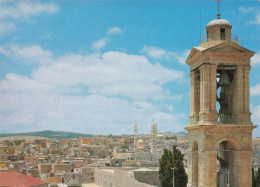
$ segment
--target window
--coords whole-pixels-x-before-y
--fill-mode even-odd
[[[207,30],[207,43],[209,40],[209,32]]]
[[[225,28],[221,28],[220,31],[220,40],[225,40]]]

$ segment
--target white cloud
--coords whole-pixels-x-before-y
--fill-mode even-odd
[[[250,88],[250,92],[251,96],[260,96],[260,85],[256,85],[256,86]]]
[[[166,53],[167,52],[163,49],[156,47],[151,46],[147,46],[145,45],[142,50],[143,54],[144,53],[149,57],[157,59],[161,59]]]
[[[7,51],[4,47],[0,46],[0,54],[7,56],[9,55],[8,49]]]
[[[180,64],[185,65],[186,63],[186,61],[190,52],[190,50],[186,50],[183,52],[178,52],[180,53],[174,52],[169,52],[169,56],[173,56],[176,60],[177,58],[177,60]]]
[[[106,44],[108,40],[107,38],[103,38],[99,40],[93,42],[92,47],[93,49],[98,50],[103,49],[101,48],[105,47]]]
[[[0,0],[0,4],[2,4],[8,1],[6,0]]]
[[[145,45],[141,51],[149,57],[152,58],[160,60],[164,59],[169,60],[177,60],[178,63],[182,65],[184,65],[186,62],[186,60],[190,52],[190,50],[186,50],[183,52],[177,52],[167,51],[161,48],[151,46],[147,46]]]
[[[5,1],[7,0],[2,0],[0,3],[0,37],[7,34],[16,29],[16,26],[14,22],[20,21],[33,22],[33,17],[43,14],[51,14],[56,13],[59,9],[57,5],[53,3],[48,3],[50,2],[44,3],[39,1],[29,0],[13,0]]]
[[[253,13],[255,16],[254,20],[253,20],[246,22],[246,25],[256,24],[260,24],[260,13],[258,9],[254,7],[239,7],[239,11],[244,14],[246,14]]]
[[[172,123],[173,128],[170,130],[173,131],[178,132],[183,131],[183,127],[185,127],[181,125],[182,123],[181,121],[186,117],[183,115],[178,114],[174,115],[171,113],[162,112],[158,111],[153,114],[153,116],[155,120],[155,122],[160,123],[156,125],[158,126],[159,124],[162,129],[168,128],[165,126]]]
[[[247,22],[248,25],[253,24],[260,24],[260,13],[258,13],[255,18],[255,20]]]
[[[11,1],[8,3],[6,2],[2,4],[4,5],[0,7],[0,19],[8,18],[19,19],[27,19],[32,17],[33,16],[38,15],[44,13],[50,14],[54,13],[58,11],[58,6],[52,3],[42,3],[38,1],[26,0],[24,1],[21,0],[17,1]]]
[[[149,112],[147,111],[151,112],[155,110],[156,108],[154,105],[148,102],[141,101],[143,102],[134,102],[133,104],[134,108],[132,109],[133,111],[142,112]]]
[[[180,82],[184,76],[183,72],[165,68],[158,64],[152,65],[144,56],[130,55],[125,53],[115,52],[106,52],[102,56],[94,55],[90,56],[74,55],[66,56],[58,58],[55,64],[51,66],[42,66],[36,71],[32,75],[33,78],[38,81],[50,84],[60,85],[66,87],[79,84],[88,87],[88,92],[91,94],[96,94],[112,96],[119,95],[135,99],[141,99],[148,98],[157,99],[166,98],[179,99],[178,96],[169,95],[168,91],[163,88],[163,83],[174,81]]]
[[[254,55],[251,60],[252,65],[256,65],[260,64],[260,51]]]
[[[146,129],[146,134],[150,126],[150,122],[153,117],[160,123],[159,129],[169,130],[175,125],[174,129],[182,129],[181,120],[176,114],[161,112],[159,108],[151,104],[147,103],[150,107],[149,111],[145,108],[148,106],[141,106],[141,110],[134,110],[137,106],[129,101],[117,98],[110,98],[103,96],[94,95],[86,96],[78,96],[60,95],[52,93],[40,92],[36,93],[26,91],[28,92],[20,92],[19,95],[14,93],[9,93],[7,96],[0,92],[0,98],[2,102],[0,109],[0,127],[1,131],[17,132],[20,128],[23,131],[29,131],[49,129],[75,131],[89,133],[96,133],[106,134],[110,133],[117,134],[128,133],[132,131],[128,127],[137,122],[139,125],[140,129]]]
[[[256,10],[254,7],[240,7],[238,8],[240,12],[245,14],[248,13],[252,12]]]
[[[6,80],[0,82],[0,86],[2,94],[3,93],[8,93],[8,94],[12,93],[31,92],[40,91],[38,92],[47,91],[53,91],[51,87],[47,85],[41,84],[27,77],[18,75],[11,73],[6,75]]]
[[[0,53],[11,58],[20,59],[26,60],[25,61],[26,63],[37,64],[47,64],[53,62],[53,60],[52,59],[53,55],[51,51],[42,49],[40,46],[36,45],[26,46],[24,47],[16,45],[10,45],[12,46],[5,47],[5,48],[0,46]]]
[[[10,32],[16,30],[16,26],[12,23],[3,23],[5,22],[1,23],[0,21],[0,36],[2,36],[9,33]]]
[[[115,35],[123,33],[122,32],[122,30],[118,27],[113,27],[109,29],[107,33],[109,35]]]
[[[0,127],[1,131],[28,131],[43,129],[65,130],[76,131],[95,133],[128,133],[129,126],[137,122],[141,129],[147,129],[153,117],[157,122],[161,124],[161,130],[167,130],[171,129],[173,125],[180,127],[184,118],[177,112],[173,113],[164,112],[166,108],[171,112],[174,107],[153,103],[154,100],[175,99],[179,99],[182,97],[164,88],[164,84],[172,82],[179,84],[185,75],[181,72],[163,67],[159,64],[151,64],[145,56],[135,55],[131,55],[119,52],[108,52],[101,55],[83,55],[75,54],[62,56],[54,60],[49,64],[42,64],[36,69],[32,73],[31,77],[21,76],[13,73],[7,74],[5,80],[0,81]],[[52,53],[36,45],[25,47],[10,46],[8,53],[13,54],[18,59],[34,59],[38,56],[45,56],[52,57]],[[31,51],[37,51],[32,54],[27,54]],[[110,130],[107,129],[108,125]]]
[[[174,107],[173,105],[167,104],[162,105],[169,111],[173,111]]]

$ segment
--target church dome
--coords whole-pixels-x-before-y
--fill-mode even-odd
[[[231,31],[232,27],[228,20],[222,19],[216,19],[211,21],[210,21],[205,28],[207,33],[206,37],[206,42],[204,45],[203,43],[199,46],[206,48],[210,47],[212,44],[215,45],[221,43],[225,41],[231,41]]]
[[[217,25],[227,25],[231,26],[231,24],[229,23],[230,22],[224,19],[216,19],[211,21],[207,24],[207,28],[208,26]]]

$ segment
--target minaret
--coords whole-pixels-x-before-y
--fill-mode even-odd
[[[209,22],[206,27],[207,40],[198,47],[193,47],[186,62],[190,67],[191,88],[190,89],[190,121],[187,128],[189,144],[188,167],[188,186],[199,187],[214,187],[219,186],[248,187],[252,187],[252,131],[255,127],[251,121],[251,117],[249,97],[250,59],[255,53],[239,45],[237,39],[232,41],[231,34],[232,25],[225,19],[220,19],[220,14],[218,14],[218,18]]]
[[[138,126],[139,125],[135,124],[134,129],[134,148],[138,147],[137,146],[137,142],[138,130]]]
[[[157,132],[157,126],[155,122],[153,120],[151,127],[151,131],[150,146],[150,152],[153,153],[156,151],[156,147],[157,141],[156,142]]]

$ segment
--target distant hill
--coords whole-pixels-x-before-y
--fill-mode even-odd
[[[187,136],[188,135],[187,131],[182,131],[180,132],[175,133],[178,134]]]
[[[90,137],[94,136],[90,134],[78,133],[72,132],[58,131],[47,130],[43,131],[34,132],[20,133],[12,133],[0,134],[0,138],[14,136],[36,136],[48,138],[53,139],[53,138],[64,139],[76,138],[83,137]]]

